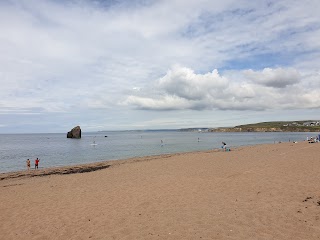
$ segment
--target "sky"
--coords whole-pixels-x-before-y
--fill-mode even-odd
[[[129,0],[125,1],[115,0],[96,1],[82,0],[0,0],[0,133],[63,133],[79,125],[84,132],[111,130],[127,130],[231,127],[236,125],[269,121],[320,120],[320,0],[262,0],[258,1],[240,0]]]

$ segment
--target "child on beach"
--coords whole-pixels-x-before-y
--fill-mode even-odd
[[[37,158],[35,161],[35,169],[38,169],[38,167],[40,160]]]
[[[27,166],[27,169],[30,170],[30,164],[31,166],[30,161],[28,158],[26,162]]]
[[[223,151],[226,151],[226,143],[224,142],[222,142],[222,145]]]

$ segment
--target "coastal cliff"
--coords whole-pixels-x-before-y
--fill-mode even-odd
[[[259,127],[253,128],[254,127],[247,128],[243,128],[236,127],[232,128],[220,128],[210,129],[207,131],[212,132],[283,132],[283,130],[279,128],[263,128]]]
[[[316,132],[320,131],[320,124],[318,120],[307,120],[309,121],[279,122],[266,122],[251,124],[235,126],[236,127],[216,128],[210,128],[209,127],[208,132]]]

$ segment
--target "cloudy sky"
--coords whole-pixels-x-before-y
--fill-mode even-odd
[[[0,4],[0,133],[51,132],[66,132],[76,125],[80,125],[83,131],[180,128],[191,127],[219,127],[266,121],[320,119],[320,0],[262,0],[258,1],[240,0],[129,0],[125,1],[115,0],[96,1],[82,0],[3,0]]]

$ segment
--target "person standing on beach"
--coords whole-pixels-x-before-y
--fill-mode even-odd
[[[39,166],[40,159],[37,158],[35,161],[35,169],[38,169],[38,164]]]
[[[30,166],[31,164],[29,159],[28,158],[26,162],[27,166],[27,169],[30,170]]]

